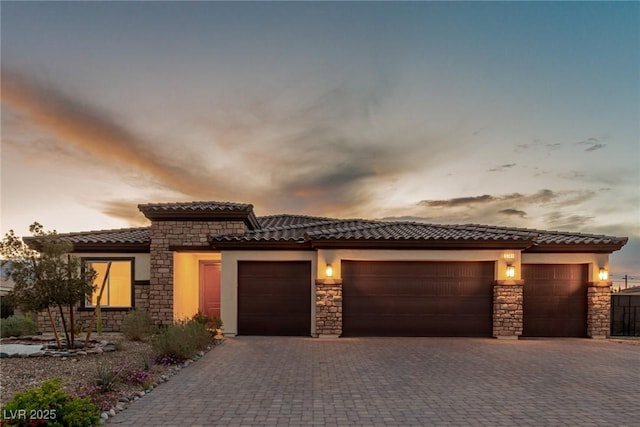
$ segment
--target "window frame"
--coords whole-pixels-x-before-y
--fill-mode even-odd
[[[135,257],[95,257],[81,257],[81,269],[83,276],[87,269],[87,264],[90,262],[130,261],[131,271],[130,282],[131,302],[131,306],[116,306],[116,307],[100,305],[100,310],[115,311],[129,311],[135,308],[135,286],[136,282],[135,277]],[[80,308],[84,310],[93,311],[96,306],[88,304],[87,298],[84,298]]]

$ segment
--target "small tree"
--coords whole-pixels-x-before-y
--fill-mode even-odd
[[[0,245],[0,253],[8,267],[8,276],[16,283],[10,294],[12,301],[25,312],[48,310],[53,306],[58,308],[67,342],[70,348],[75,347],[74,314],[74,307],[93,293],[95,287],[93,283],[97,273],[91,269],[81,272],[81,261],[69,254],[73,249],[72,243],[61,238],[55,231],[45,232],[41,224],[34,222],[29,229],[33,236],[29,239],[32,247],[28,245],[11,230],[6,234]],[[65,308],[69,314],[69,323],[65,315]],[[51,322],[55,332],[55,323]]]

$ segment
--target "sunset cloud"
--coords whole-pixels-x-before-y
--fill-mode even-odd
[[[124,170],[131,170],[135,173],[141,173],[164,186],[187,195],[204,197],[211,194],[203,175],[195,172],[198,168],[191,164],[183,164],[160,153],[156,146],[131,132],[119,124],[106,113],[100,111],[94,107],[64,94],[52,88],[44,86],[22,74],[3,69],[1,86],[3,103],[26,117],[29,123],[59,141],[63,148],[48,140],[39,146],[32,146],[28,149],[46,149],[50,152],[54,151],[61,152],[68,156],[69,150],[66,145],[87,153],[96,164],[105,164]]]
[[[526,212],[521,210],[515,209],[503,209],[498,211],[498,213],[505,215],[512,216],[516,216],[521,218],[525,218],[526,216]]]

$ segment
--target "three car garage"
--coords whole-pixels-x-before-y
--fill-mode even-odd
[[[493,295],[495,263],[490,261],[465,262],[447,261],[356,261],[344,260],[341,265],[342,277],[342,335],[347,337],[366,336],[438,336],[491,337],[493,322]],[[238,263],[238,333],[245,335],[288,335],[311,336],[312,306],[311,261],[243,261]],[[586,264],[523,264],[523,337],[585,337],[587,333],[587,281],[588,269]]]

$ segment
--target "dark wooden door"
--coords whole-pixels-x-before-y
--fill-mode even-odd
[[[488,337],[492,335],[492,314],[494,262],[426,262],[404,261],[342,261],[343,294],[343,335],[348,336],[479,336]]]
[[[221,281],[221,270],[219,261],[200,261],[199,266],[199,311],[211,317],[221,317],[220,309],[221,305],[220,287]]]
[[[244,335],[277,335],[310,336],[311,330],[311,263],[304,261],[281,262],[259,261],[239,261],[238,266],[238,333]]]
[[[587,285],[588,265],[578,264],[571,265],[553,264],[522,264],[523,290],[523,337],[587,337]]]

